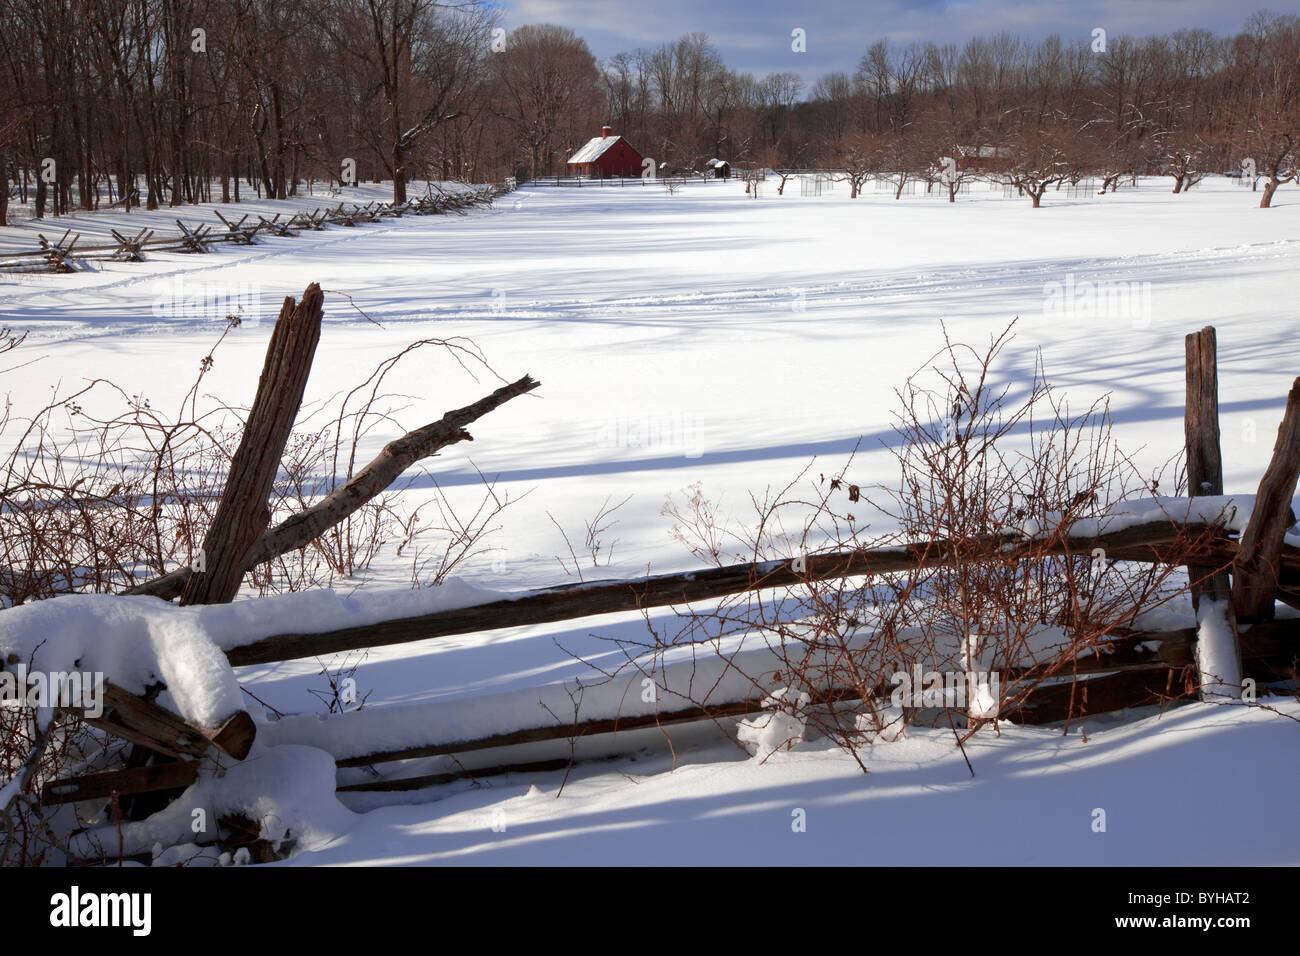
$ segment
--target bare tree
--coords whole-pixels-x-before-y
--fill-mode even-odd
[[[850,198],[858,198],[863,186],[878,170],[879,154],[877,137],[866,133],[857,133],[845,138],[843,149],[836,158],[836,164],[841,171],[835,175],[836,179],[850,183]]]
[[[1265,179],[1260,208],[1269,208],[1277,189],[1286,182],[1300,182],[1300,18],[1289,16],[1256,15],[1250,22],[1248,31],[1237,40],[1237,72],[1246,75],[1239,96],[1241,136],[1256,162],[1258,171]]]
[[[584,41],[567,28],[546,24],[520,27],[510,34],[504,49],[491,58],[494,83],[493,112],[510,126],[516,140],[526,152],[530,178],[553,171],[553,144],[558,134],[562,142],[575,145],[581,137],[590,135],[596,115],[599,75],[595,60]]]
[[[361,62],[368,63],[375,73],[385,110],[383,122],[373,127],[372,140],[385,161],[385,171],[393,178],[393,202],[405,202],[409,153],[432,131],[465,116],[465,101],[475,83],[479,81],[486,56],[494,14],[470,1],[450,8],[430,0],[355,0],[339,6],[333,26],[334,40]],[[388,150],[378,149],[381,133]],[[354,28],[358,21],[366,25],[364,31]]]
[[[1078,135],[1061,124],[1033,126],[1012,137],[1003,148],[1010,153],[1005,167],[991,174],[994,180],[1016,188],[1022,194],[1030,197],[1033,208],[1040,208],[1042,198],[1049,188],[1077,177],[1079,171],[1082,149]]]

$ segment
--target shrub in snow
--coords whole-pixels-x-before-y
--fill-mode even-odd
[[[806,726],[806,709],[811,701],[809,695],[802,691],[792,692],[790,688],[780,688],[765,698],[762,705],[766,712],[755,717],[742,720],[737,727],[737,738],[752,756],[764,760],[777,750],[790,749],[804,738]]]
[[[1156,498],[1160,475],[1146,476],[1117,443],[1104,396],[1075,414],[1037,362],[1025,387],[1010,388],[997,366],[1013,332],[1009,326],[978,348],[951,341],[945,330],[944,347],[899,389],[890,451],[898,466],[897,479],[883,483],[851,478],[852,460],[838,473],[813,472],[812,462],[782,490],[754,498],[754,523],[735,527],[697,490],[685,508],[666,505],[681,540],[716,565],[737,541],[736,560],[754,560],[782,591],[772,598],[748,592],[726,599],[695,631],[692,644],[755,682],[768,679],[844,701],[874,700],[892,686],[909,708],[945,710],[984,723],[1036,695],[1052,681],[1073,673],[1071,662],[1097,654],[1147,611],[1166,605],[1184,588],[1183,562],[1127,561],[1106,553],[1103,537],[1151,523],[1161,535],[1173,520],[1185,525],[1168,547],[1170,555],[1192,554],[1217,533],[1209,525],[1221,513],[1231,522],[1243,503],[1225,498]],[[741,739],[755,751],[804,734],[795,717],[857,759],[864,735],[879,740],[878,708],[843,705],[746,722]],[[871,575],[840,578],[838,574],[868,550],[888,561]],[[734,633],[771,653],[746,658],[715,637]],[[1039,697],[1054,715],[1077,715],[1083,697],[1062,701]],[[868,533],[863,513],[885,515],[895,531]],[[682,640],[676,635],[653,650],[681,654]],[[1211,671],[1225,685],[1230,661]],[[1002,689],[1003,672],[1017,674],[1014,684]],[[1183,523],[1192,508],[1203,521]]]
[[[893,704],[875,707],[874,711],[858,714],[855,720],[855,727],[865,742],[870,744],[891,742],[901,739],[905,736],[905,722],[903,708]]]

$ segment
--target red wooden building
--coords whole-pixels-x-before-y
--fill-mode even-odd
[[[601,135],[590,140],[568,159],[567,175],[593,178],[638,177],[642,175],[643,156],[621,136],[612,135],[611,127],[603,126]]]

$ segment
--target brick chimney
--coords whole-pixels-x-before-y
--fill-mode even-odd
[[[606,125],[602,127],[602,134],[601,138],[603,139],[607,138],[612,131],[612,127]]]

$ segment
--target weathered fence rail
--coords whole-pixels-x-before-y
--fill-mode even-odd
[[[589,616],[688,604],[761,589],[791,587],[818,581],[946,566],[953,562],[950,542],[928,541],[880,548],[809,555],[803,558],[701,569],[614,582],[565,585],[486,604],[319,633],[274,635],[226,650],[233,666],[261,664],[515,626],[549,623]],[[1236,543],[1216,535],[1210,526],[1162,519],[1100,534],[1091,533],[1030,542],[1017,535],[992,537],[983,542],[984,550],[1002,560],[1071,555],[1090,556],[1097,547],[1103,549],[1108,560],[1163,562],[1193,555],[1216,568],[1227,567],[1236,555]],[[1300,549],[1287,548],[1279,560],[1300,572]]]

